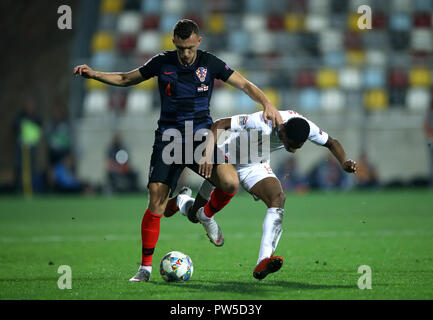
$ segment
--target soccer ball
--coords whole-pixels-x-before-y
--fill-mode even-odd
[[[163,279],[168,282],[177,281],[185,281],[189,280],[192,276],[193,272],[193,264],[191,258],[183,253],[178,251],[173,251],[166,254],[162,259],[160,265],[160,273]]]

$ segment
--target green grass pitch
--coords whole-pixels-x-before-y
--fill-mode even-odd
[[[266,209],[263,203],[253,201],[252,197],[245,193],[237,195],[227,207],[216,216],[225,236],[225,246],[217,248],[209,242],[201,225],[189,223],[186,218],[178,214],[170,218],[162,218],[160,238],[154,254],[153,273],[149,283],[129,283],[128,279],[136,272],[140,259],[140,224],[147,202],[146,196],[102,197],[37,197],[31,200],[15,197],[0,197],[0,299],[204,299],[208,300],[239,299],[432,299],[433,293],[433,192],[426,190],[402,190],[398,191],[315,193],[301,195],[287,194],[282,236],[276,253],[285,259],[281,270],[259,282],[251,276],[258,254],[263,219]],[[175,249],[190,255],[194,263],[194,273],[190,281],[183,283],[165,283],[159,275],[159,263],[164,254]],[[72,272],[72,290],[60,290],[57,285],[59,265],[70,265]],[[358,267],[362,265],[369,265],[372,271],[372,290],[360,290],[357,285],[359,277]]]

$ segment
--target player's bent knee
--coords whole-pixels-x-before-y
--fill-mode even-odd
[[[223,181],[221,181],[221,189],[228,193],[235,193],[238,189],[239,185],[239,181],[236,174],[236,176],[234,177],[229,176],[225,177]]]
[[[281,191],[276,194],[272,196],[270,203],[270,207],[279,208],[284,208],[285,201],[286,197],[284,192]]]

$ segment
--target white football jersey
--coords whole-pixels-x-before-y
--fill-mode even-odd
[[[231,135],[221,144],[217,146],[224,151],[231,160],[230,163],[243,164],[247,164],[256,163],[257,157],[251,157],[250,149],[245,146],[258,146],[259,150],[263,146],[263,153],[269,153],[284,148],[283,142],[279,138],[277,130],[272,128],[272,123],[270,120],[264,121],[262,111],[251,114],[242,114],[231,117]],[[294,111],[290,110],[279,111],[284,123],[292,118],[298,117],[304,119],[309,123],[310,129],[308,140],[318,145],[324,145],[328,139],[328,134],[320,129],[316,124]],[[266,157],[269,161],[269,155],[262,154],[262,160],[257,162],[262,162]],[[236,161],[234,161],[232,151],[236,149]],[[269,149],[266,148],[266,141],[263,145],[265,139],[269,141]]]

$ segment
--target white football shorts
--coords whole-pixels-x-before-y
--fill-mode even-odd
[[[249,192],[254,185],[260,181],[266,178],[272,177],[277,178],[272,169],[269,162],[264,162],[262,163],[251,164],[245,165],[238,165],[235,167],[238,174],[239,179],[240,183],[245,190]],[[252,195],[256,201],[259,200],[256,196]]]

